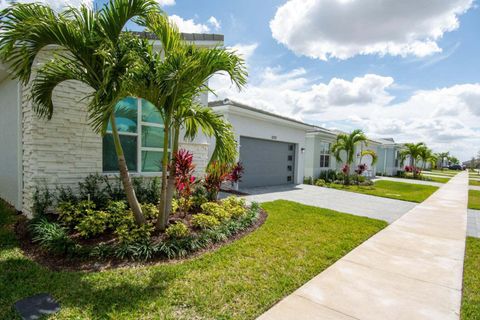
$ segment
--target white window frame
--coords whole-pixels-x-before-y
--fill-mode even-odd
[[[130,171],[131,175],[153,176],[157,176],[162,175],[162,171],[150,172],[142,172],[142,151],[163,152],[163,148],[147,147],[142,147],[142,130],[143,126],[155,127],[159,128],[163,128],[165,127],[163,123],[161,124],[156,123],[146,122],[142,120],[143,111],[142,102],[142,98],[137,98],[137,133],[127,132],[119,132],[119,135],[133,136],[137,137],[137,171]],[[117,171],[105,171],[102,173],[107,174],[117,175],[120,173]],[[106,134],[112,134],[112,131],[107,130]],[[167,150],[168,153],[171,153],[171,149],[170,146]]]
[[[326,169],[330,168],[331,163],[330,144],[330,143],[325,141],[321,141],[320,143],[321,149],[320,148],[319,163],[319,167],[322,169]],[[328,166],[325,166],[325,158],[327,155],[328,157]],[[324,144],[328,145],[328,149],[326,152],[323,147]],[[322,155],[323,157],[323,164],[324,166],[322,166]]]

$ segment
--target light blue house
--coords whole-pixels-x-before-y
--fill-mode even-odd
[[[379,142],[377,149],[377,154],[378,158],[376,166],[377,168],[377,174],[389,176],[395,176],[399,170],[402,170],[402,162],[400,156],[400,152],[403,146],[403,144],[396,143],[393,138],[387,138],[383,139],[374,139]]]

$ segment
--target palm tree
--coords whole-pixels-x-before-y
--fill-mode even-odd
[[[433,167],[437,160],[437,159],[436,155],[432,152],[432,150],[428,148],[426,146],[420,150],[419,158],[422,162],[422,170],[425,170],[426,168],[427,163],[430,163],[432,166]]]
[[[404,146],[403,150],[400,151],[400,156],[402,160],[402,163],[408,156],[410,160],[410,166],[412,167],[413,175],[414,178],[417,178],[417,170],[416,163],[419,159],[421,154],[426,147],[426,145],[422,142],[418,143],[406,143]]]
[[[143,63],[135,71],[127,89],[133,94],[143,97],[153,103],[162,116],[164,125],[164,142],[163,146],[161,199],[159,205],[159,217],[157,221],[157,228],[161,230],[166,227],[170,213],[174,190],[175,168],[173,155],[178,151],[181,128],[185,129],[185,137],[192,140],[201,129],[205,135],[215,137],[215,148],[211,161],[233,163],[237,156],[236,145],[230,124],[226,123],[221,116],[214,113],[210,108],[199,105],[196,99],[200,94],[211,90],[207,85],[209,79],[214,75],[221,72],[226,73],[239,89],[245,84],[247,75],[244,63],[234,52],[221,48],[214,48],[208,49],[196,47],[183,41],[177,27],[171,24],[166,15],[153,14],[139,22],[151,32],[157,36],[162,45],[162,52],[154,52],[151,47],[144,50],[149,53],[144,55]],[[168,152],[169,146],[171,140],[171,153]],[[168,167],[170,171],[167,176]]]
[[[353,163],[355,156],[355,150],[358,143],[366,142],[367,138],[361,129],[357,129],[348,134],[342,133],[337,136],[336,142],[332,145],[331,150],[335,157],[338,162],[342,162],[342,153],[346,154],[345,155],[345,159],[344,163],[349,166]]]
[[[450,154],[449,152],[441,152],[443,153],[438,153],[437,156],[440,161],[440,167],[442,168],[440,168],[443,172],[443,168],[445,159],[449,159],[447,158],[451,155]]]
[[[0,60],[10,66],[13,76],[18,79],[25,85],[29,82],[34,68],[33,64],[41,50],[48,46],[59,46],[51,60],[38,69],[32,80],[31,96],[36,114],[40,117],[49,119],[53,117],[54,106],[52,100],[53,89],[63,81],[74,80],[80,81],[94,90],[88,106],[89,119],[95,132],[105,134],[108,123],[111,123],[112,132],[120,174],[129,205],[134,214],[137,224],[143,224],[145,220],[132,185],[115,121],[115,105],[122,97],[122,80],[129,71],[134,59],[135,45],[137,41],[128,35],[122,35],[122,30],[127,22],[136,17],[140,17],[159,12],[158,5],[155,0],[111,0],[101,10],[95,11],[84,5],[77,9],[72,7],[61,13],[57,13],[48,6],[37,3],[25,4],[15,3],[0,13]]]

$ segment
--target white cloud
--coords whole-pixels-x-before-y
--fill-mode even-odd
[[[273,37],[293,51],[298,54],[325,60],[331,57],[345,59],[358,55],[371,54],[401,56],[411,55],[422,57],[441,51],[437,43],[444,33],[457,29],[459,25],[458,16],[462,14],[472,6],[474,0],[364,0],[360,1],[350,0],[289,0],[278,9],[270,24]]]
[[[218,95],[211,96],[210,100],[229,98],[262,109],[315,124],[321,124],[330,128],[339,127],[348,130],[362,127],[371,137],[393,137],[396,141],[403,142],[423,141],[436,151],[448,150],[457,156],[467,160],[480,149],[480,83],[470,84],[461,84],[433,90],[418,90],[403,102],[395,102],[392,92],[403,85],[395,83],[392,77],[368,74],[350,79],[334,78],[325,82],[313,77],[303,68],[288,70],[267,67],[258,69],[253,72],[247,87],[239,93],[225,77],[217,76],[212,79],[210,85]],[[257,45],[238,44],[234,47],[247,58],[247,64],[251,64]]]
[[[208,20],[208,22],[214,29],[215,30],[217,31],[221,29],[221,22],[218,20],[213,16],[211,16]]]
[[[89,6],[92,6],[93,2],[93,0],[40,0],[36,1],[26,0],[17,0],[14,2],[21,3],[29,3],[33,2],[44,3],[48,5],[54,9],[54,10],[59,11],[66,8],[67,7],[71,6],[72,7],[78,7],[83,4],[85,4]],[[15,1],[7,0],[0,0],[0,10],[5,8],[10,5],[10,4]]]
[[[160,5],[161,6],[172,6],[176,4],[175,0],[157,0],[157,1]]]
[[[171,21],[176,24],[181,32],[190,33],[206,33],[210,32],[210,29],[208,25],[200,23],[196,23],[193,19],[184,19],[181,17],[177,15],[173,15],[169,16],[170,21]]]

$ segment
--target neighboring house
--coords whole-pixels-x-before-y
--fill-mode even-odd
[[[338,166],[335,157],[330,151],[331,147],[334,143],[338,133],[319,127],[315,127],[307,133],[306,139],[305,166],[305,177],[310,177],[315,179],[319,177],[321,171],[332,170],[336,170]]]
[[[216,112],[222,115],[232,124],[239,149],[239,161],[244,165],[244,174],[242,180],[239,184],[239,188],[260,187],[273,185],[292,184],[299,184],[303,182],[306,150],[306,132],[314,127],[299,121],[274,114],[227,99],[225,100],[210,102],[209,106]],[[210,149],[214,149],[212,143]]]
[[[91,173],[117,174],[116,156],[112,146],[112,138],[109,133],[104,138],[93,132],[89,124],[84,97],[92,91],[89,87],[81,83],[70,81],[62,83],[55,89],[53,98],[55,110],[51,121],[41,120],[33,113],[31,103],[27,98],[30,93],[29,86],[22,86],[18,81],[10,79],[6,67],[0,65],[0,149],[0,197],[12,203],[17,210],[21,210],[28,214],[31,210],[35,188],[41,184],[53,189],[58,185],[76,187],[79,182]],[[135,98],[127,98],[120,103],[131,111],[133,115],[118,116],[117,119],[128,166],[132,175],[153,176],[160,176],[161,143],[163,132],[162,118],[149,102]],[[193,152],[198,171],[203,171],[208,161],[208,140],[202,136],[194,141],[182,141],[180,146]],[[183,34],[184,39],[192,42],[199,46],[212,47],[223,43],[223,35]],[[36,63],[40,64],[51,56],[52,48],[43,50]],[[208,97],[206,93],[198,98],[202,104],[207,105]]]
[[[402,161],[401,162],[400,152],[403,145],[395,142],[393,138],[387,138],[383,139],[374,139],[380,143],[377,154],[378,158],[376,166],[377,168],[377,174],[381,174],[387,176],[395,176],[399,170],[403,170]]]

